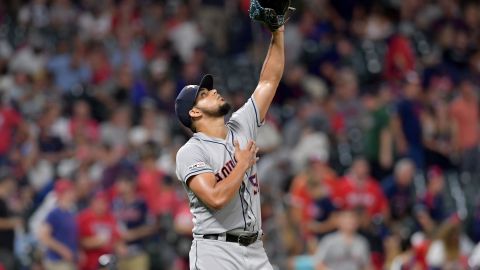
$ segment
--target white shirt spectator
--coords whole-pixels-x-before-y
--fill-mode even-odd
[[[10,65],[10,69],[14,71],[19,71],[24,72],[30,75],[35,75],[42,71],[45,67],[47,60],[46,56],[42,53],[35,53],[33,48],[29,46],[26,46],[17,51],[11,60]]]
[[[475,247],[469,259],[469,266],[473,269],[480,269],[480,243],[478,243]]]
[[[334,232],[324,237],[321,241],[315,256],[315,261],[320,262],[329,269],[354,270],[361,270],[366,268],[370,263],[370,255],[368,243],[364,237],[359,235],[354,236],[352,240],[347,242],[342,234],[338,232]]]
[[[174,46],[173,46],[177,51],[185,63],[189,62],[193,54],[195,48],[199,46],[203,43],[203,39],[198,28],[196,24],[192,22],[183,22],[173,29],[171,31],[169,34],[169,37],[172,42]]]

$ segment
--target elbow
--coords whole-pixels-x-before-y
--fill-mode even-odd
[[[263,87],[272,88],[276,89],[282,77],[282,76],[281,72],[278,76],[274,75],[273,75],[266,77],[261,78],[259,84],[261,84]]]
[[[228,202],[223,196],[214,196],[216,197],[212,197],[207,204],[209,208],[215,211],[218,211],[224,208]]]
[[[224,209],[225,204],[222,200],[218,199],[217,200],[213,200],[213,201],[209,203],[209,208],[215,211],[218,211],[222,209],[223,207]]]
[[[43,234],[41,234],[37,235],[37,236],[39,243],[44,244],[42,245],[47,245],[48,241],[48,237],[47,236]]]
[[[50,236],[50,235],[43,226],[42,227],[41,226],[37,232],[36,231],[36,236],[39,242],[45,245],[49,242]]]

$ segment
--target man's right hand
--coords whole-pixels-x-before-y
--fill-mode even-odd
[[[23,227],[23,219],[18,217],[15,217],[11,218],[12,227],[15,228],[19,228]]]
[[[258,160],[257,153],[259,149],[256,145],[256,143],[252,140],[250,140],[247,145],[245,149],[240,149],[240,147],[238,141],[234,141],[235,151],[235,158],[237,162],[237,166],[242,166],[242,168],[246,170],[252,167],[256,162]]]
[[[71,250],[66,247],[63,247],[58,253],[63,259],[64,260],[69,262],[73,262],[74,260],[74,255]]]

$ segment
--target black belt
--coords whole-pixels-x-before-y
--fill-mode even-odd
[[[238,235],[234,235],[232,234],[226,233],[225,241],[237,243],[243,246],[248,246],[253,243],[258,239],[258,232],[252,233],[254,232],[250,233],[242,233]],[[218,238],[222,235],[220,234],[207,234],[202,236],[204,239],[217,240],[221,240]]]

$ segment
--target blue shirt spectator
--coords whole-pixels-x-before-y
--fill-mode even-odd
[[[63,244],[71,250],[73,254],[78,254],[78,238],[76,220],[74,212],[70,210],[67,210],[57,207],[48,215],[46,219],[46,223],[50,225],[52,229],[52,237]],[[51,249],[47,249],[47,259],[54,261],[62,260],[62,257],[56,252]]]
[[[88,66],[78,58],[82,56],[72,56],[68,54],[61,54],[53,57],[47,64],[47,69],[53,73],[54,77],[54,82],[56,86],[60,88],[64,92],[70,92],[74,86],[84,83],[90,82],[91,75],[91,71]]]
[[[74,185],[68,180],[64,179],[60,179],[55,182],[54,188],[54,192],[56,199],[56,206],[47,216],[38,233],[39,240],[47,249],[44,263],[47,270],[58,269],[75,270],[78,259],[79,236],[77,226],[76,214],[73,211],[76,199],[76,193]]]

